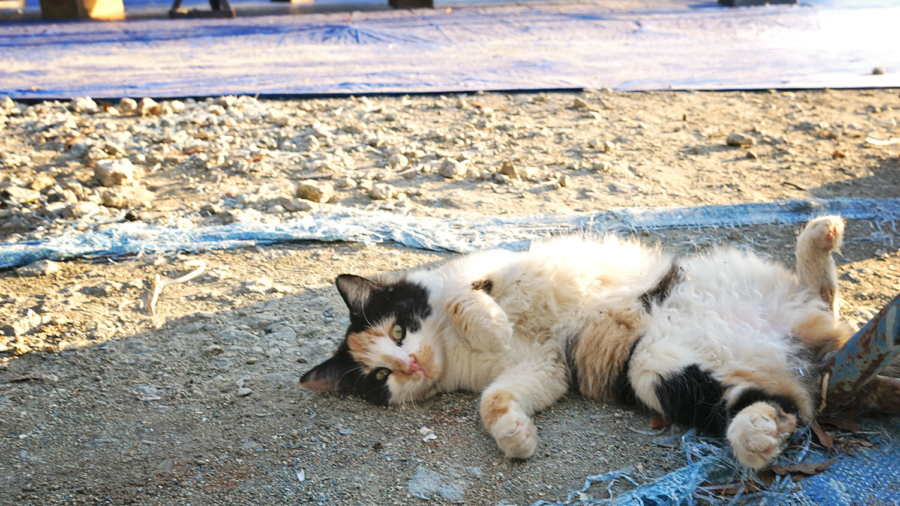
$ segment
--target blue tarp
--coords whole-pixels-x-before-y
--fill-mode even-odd
[[[532,240],[559,233],[622,231],[686,228],[730,227],[766,224],[798,224],[818,215],[836,214],[848,219],[897,220],[900,216],[900,198],[890,199],[840,199],[802,200],[686,208],[621,208],[595,213],[549,214],[513,217],[466,217],[446,219],[407,216],[385,212],[366,212],[322,213],[274,225],[259,223],[240,223],[191,229],[181,229],[147,225],[139,222],[106,225],[100,230],[0,245],[0,268],[16,267],[43,259],[62,260],[80,257],[113,257],[141,253],[209,250],[298,241],[348,241],[374,244],[389,241],[410,247],[442,251],[467,252],[494,247],[523,248]]]
[[[900,0],[850,2],[814,1],[799,5],[733,9],[720,7],[710,0],[637,0],[610,2],[529,3],[440,9],[178,20],[157,19],[116,22],[40,22],[0,24],[0,93],[16,98],[123,97],[175,97],[237,94],[287,96],[299,95],[561,89],[612,87],[621,90],[684,89],[747,89],[829,87],[900,87],[900,51],[896,51],[900,11]],[[885,67],[886,75],[872,75],[873,67]]]

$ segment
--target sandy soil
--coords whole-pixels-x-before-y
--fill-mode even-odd
[[[476,504],[529,504],[539,499],[561,500],[588,475],[630,467],[638,481],[648,481],[685,463],[665,439],[679,429],[651,430],[650,416],[569,397],[535,418],[542,440],[537,455],[527,462],[505,461],[478,421],[475,394],[455,393],[403,408],[377,408],[353,398],[302,391],[296,380],[314,363],[328,356],[343,334],[347,316],[331,280],[341,272],[368,273],[425,266],[450,256],[386,245],[369,248],[351,244],[303,244],[115,261],[66,261],[56,273],[32,278],[13,270],[0,272],[0,489],[0,503],[269,504],[291,502],[343,504],[416,504],[416,486],[444,480],[444,493],[431,501]],[[79,113],[73,104],[0,105],[0,193],[0,240],[12,242],[100,227],[125,219],[187,227],[250,219],[274,222],[340,206],[383,209],[432,217],[601,210],[613,206],[689,206],[817,197],[887,198],[900,195],[899,147],[873,147],[864,138],[897,138],[897,90],[772,93],[635,93],[529,94],[269,102],[243,98],[175,105],[173,114],[133,114],[113,103]],[[900,235],[891,223],[851,222],[838,264],[846,317],[856,324],[865,321],[900,288]],[[721,230],[687,230],[648,234],[644,239],[686,254],[722,243],[746,246],[791,266],[796,229],[780,225]],[[154,275],[173,278],[190,271],[182,261],[201,258],[208,270],[194,281],[167,287],[150,315],[146,295]],[[130,160],[135,181],[124,186],[104,186],[94,179],[94,166],[106,159]],[[334,186],[329,203],[297,201],[293,186],[304,179]],[[752,147],[726,147],[726,137],[735,131],[755,138]],[[421,427],[432,428],[438,439],[423,442]],[[393,197],[375,200],[377,186]]]

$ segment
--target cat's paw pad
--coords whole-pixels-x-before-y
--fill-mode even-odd
[[[792,415],[788,415],[774,406],[765,402],[757,402],[739,412],[731,421],[728,428],[727,437],[735,455],[741,464],[752,469],[761,469],[769,464],[779,455],[783,448],[784,441],[793,431],[796,426],[796,418]]]
[[[844,231],[844,223],[841,218],[834,216],[823,216],[810,221],[805,228],[802,235],[808,240],[812,242],[813,247],[817,250],[827,253],[834,251],[840,253],[840,245],[841,247]]]
[[[506,457],[510,458],[527,459],[534,454],[537,443],[537,429],[529,417],[523,413],[516,411],[510,411],[496,422],[491,430],[498,445]]]

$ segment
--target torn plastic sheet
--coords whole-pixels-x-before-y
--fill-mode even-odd
[[[127,222],[108,224],[95,231],[0,245],[0,268],[18,267],[44,258],[57,261],[83,257],[120,257],[126,255],[236,248],[254,245],[304,241],[332,242],[337,241],[356,242],[371,245],[388,241],[413,248],[464,253],[494,247],[524,249],[530,241],[562,233],[653,230],[683,228],[731,227],[765,224],[800,224],[817,215],[836,214],[848,219],[873,219],[891,221],[900,218],[900,198],[890,199],[853,199],[801,200],[685,208],[616,208],[596,213],[546,214],[512,217],[464,217],[445,219],[407,216],[385,212],[346,211],[337,213],[319,214],[277,224],[241,223],[192,229],[179,229]]]
[[[897,492],[897,478],[900,468],[900,419],[883,419],[864,422],[863,426],[875,444],[874,448],[853,448],[853,456],[841,455],[835,464],[822,473],[794,482],[790,475],[775,476],[771,484],[764,484],[754,473],[737,465],[731,451],[723,441],[711,438],[699,437],[693,428],[679,437],[687,465],[648,483],[637,485],[632,468],[587,477],[583,489],[570,492],[565,500],[556,502],[538,501],[531,506],[643,506],[696,505],[849,506],[863,504],[900,505],[900,496]],[[813,443],[809,428],[797,433],[777,461],[778,464],[795,464],[825,461],[835,457]],[[636,488],[617,494],[612,491],[617,480],[620,484],[624,481]]]

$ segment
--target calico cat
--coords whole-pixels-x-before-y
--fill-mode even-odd
[[[739,462],[757,470],[771,463],[797,425],[815,418],[821,385],[817,365],[822,357],[852,336],[852,329],[837,319],[837,283],[832,252],[840,247],[844,225],[839,217],[820,217],[809,222],[797,240],[797,275],[750,253],[721,247],[705,255],[681,258],[616,237],[593,240],[577,237],[562,237],[533,245],[528,252],[486,251],[454,259],[437,269],[411,272],[397,279],[340,275],[335,283],[351,314],[346,337],[332,357],[301,376],[301,386],[314,391],[339,391],[356,394],[378,405],[398,404],[456,390],[481,391],[480,410],[483,423],[508,458],[529,458],[535,451],[538,432],[529,416],[553,403],[571,387],[587,397],[651,410],[669,420],[727,438]]]

